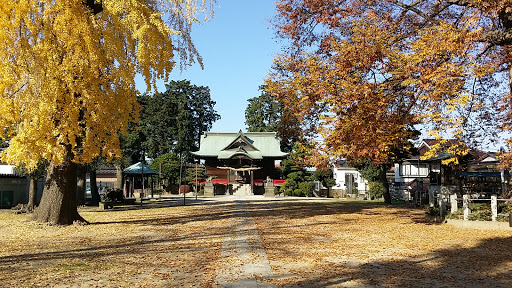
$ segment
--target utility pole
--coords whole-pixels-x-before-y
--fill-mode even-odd
[[[198,171],[197,163],[195,163],[195,185],[196,201],[197,199],[198,191],[198,187],[197,183],[198,181],[197,177]]]
[[[141,168],[141,172],[142,186],[142,193],[140,194],[141,202],[142,204],[142,199],[144,196],[145,189],[144,182],[144,154],[144,150],[142,150]]]
[[[182,153],[180,153],[180,165],[179,182],[179,186],[178,190],[180,193],[181,188],[182,178],[182,163],[183,165]],[[183,190],[183,204],[185,207],[186,203],[186,198],[185,187]]]

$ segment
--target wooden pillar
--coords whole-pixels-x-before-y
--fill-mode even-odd
[[[126,189],[126,178],[124,178],[123,185],[123,193],[125,198],[128,198],[128,191]]]
[[[251,189],[250,194],[253,195],[254,195],[254,172],[253,170],[249,170],[250,174],[251,184]]]
[[[154,186],[153,188],[154,184],[153,177],[151,174],[150,178],[150,182],[151,194],[151,198],[155,197],[154,196]]]
[[[131,197],[135,196],[134,195],[134,191],[135,181],[134,182],[135,176],[132,176],[132,180],[131,191]]]
[[[231,170],[230,169],[226,169],[226,184],[225,191],[226,189],[225,193],[226,195],[230,195],[231,194],[230,187],[230,174]]]

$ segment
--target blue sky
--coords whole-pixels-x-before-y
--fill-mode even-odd
[[[197,64],[182,72],[177,69],[171,73],[170,80],[190,80],[192,84],[199,86],[209,86],[212,100],[216,101],[215,109],[221,115],[221,119],[215,122],[211,131],[216,132],[236,132],[241,129],[245,132],[245,109],[248,103],[247,99],[261,95],[257,88],[262,84],[272,65],[273,56],[279,52],[281,46],[270,23],[275,14],[275,0],[244,1],[234,0],[219,1],[217,2],[221,7],[216,6],[214,18],[207,22],[194,26],[192,32],[192,38],[204,62],[204,70]],[[165,90],[163,81],[159,81],[157,85],[159,91]],[[141,91],[145,91],[145,85],[141,81],[136,87]]]

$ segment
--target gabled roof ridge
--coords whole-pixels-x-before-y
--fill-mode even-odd
[[[430,146],[437,144],[444,141],[443,146],[450,144],[457,141],[458,142],[459,140],[452,138],[444,138],[440,139],[430,138],[426,138],[421,140],[420,147],[424,142],[430,149]]]
[[[256,151],[261,151],[255,147],[243,133],[241,129],[236,135],[236,138],[232,141],[226,146],[222,149],[220,150],[222,151],[226,150],[235,143],[238,139],[242,139],[245,143],[251,147]],[[246,150],[245,147],[244,150]]]

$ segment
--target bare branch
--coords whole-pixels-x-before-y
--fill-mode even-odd
[[[419,2],[417,1],[413,4],[411,5],[403,3],[397,0],[392,0],[391,3],[393,3],[398,6],[404,9],[405,10],[411,11],[417,14],[423,18],[425,19],[430,18],[429,15],[426,14],[422,11],[414,7]]]
[[[446,0],[447,3],[455,5],[462,6],[471,7],[472,5],[471,1],[467,0]]]

